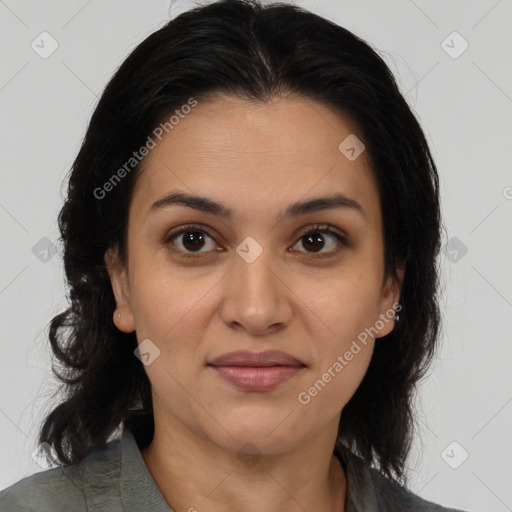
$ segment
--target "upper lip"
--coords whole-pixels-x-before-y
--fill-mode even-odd
[[[284,366],[293,366],[300,367],[305,366],[300,360],[284,352],[276,350],[262,352],[236,351],[223,354],[215,358],[207,364],[211,366],[234,366],[257,367]]]

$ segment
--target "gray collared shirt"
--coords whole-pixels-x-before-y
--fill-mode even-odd
[[[104,449],[97,449],[79,463],[70,466],[53,468],[26,477],[0,492],[0,512],[121,512],[140,512],[144,511],[173,512],[152,477],[143,459],[133,434],[125,429],[120,437],[109,442]],[[463,512],[446,508],[424,500],[393,483],[347,450],[335,451],[344,467],[347,480],[347,512]]]

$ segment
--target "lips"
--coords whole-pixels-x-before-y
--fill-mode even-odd
[[[256,367],[285,366],[301,367],[305,365],[298,359],[284,352],[274,350],[257,353],[246,351],[237,351],[224,354],[207,363],[212,366],[233,366]]]
[[[296,358],[281,351],[269,351],[258,353],[242,351],[224,354],[212,360],[208,365],[214,372],[226,381],[240,389],[247,391],[268,391],[291,378],[307,366]]]

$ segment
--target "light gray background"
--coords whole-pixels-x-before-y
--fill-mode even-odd
[[[511,436],[512,408],[510,320],[512,316],[512,175],[510,149],[512,138],[512,0],[452,1],[400,0],[386,1],[305,0],[295,3],[337,22],[371,43],[387,61],[426,133],[440,173],[444,217],[450,250],[442,258],[443,314],[445,325],[442,350],[419,394],[421,436],[417,439],[409,462],[411,489],[427,499],[460,508],[498,512],[512,510],[512,445]],[[0,74],[0,163],[0,228],[1,232],[0,301],[2,332],[2,357],[0,361],[0,488],[4,488],[21,478],[42,469],[30,456],[37,446],[35,434],[44,412],[49,412],[56,385],[50,373],[46,324],[66,306],[62,264],[58,254],[45,257],[41,252],[44,236],[55,243],[59,235],[56,221],[66,188],[62,181],[76,155],[97,98],[114,71],[137,44],[172,17],[192,7],[192,2],[146,1],[44,1],[0,0],[1,61]],[[44,60],[30,46],[46,30],[58,43],[58,49]],[[465,43],[452,32],[457,31],[470,46],[455,59]],[[470,455],[461,465],[466,451]]]

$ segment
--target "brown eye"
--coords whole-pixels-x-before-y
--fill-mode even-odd
[[[183,233],[182,246],[187,250],[194,251],[198,251],[204,246],[205,242],[205,236],[203,232],[197,231],[187,231]]]
[[[306,252],[315,256],[318,252],[320,257],[325,257],[333,255],[339,252],[343,247],[348,246],[348,243],[346,237],[324,225],[325,226],[316,226],[310,229],[302,235],[296,245],[301,243]],[[324,248],[327,247],[326,251],[321,252]],[[328,242],[330,238],[332,242]]]
[[[210,248],[208,250],[208,239],[213,240],[213,238],[200,226],[188,225],[182,227],[175,231],[170,233],[165,239],[164,244],[174,248],[170,249],[176,253],[183,253],[182,255],[186,257],[190,256],[194,257],[196,254],[202,256],[215,248],[215,244],[210,244]],[[205,246],[207,250],[202,250]]]

